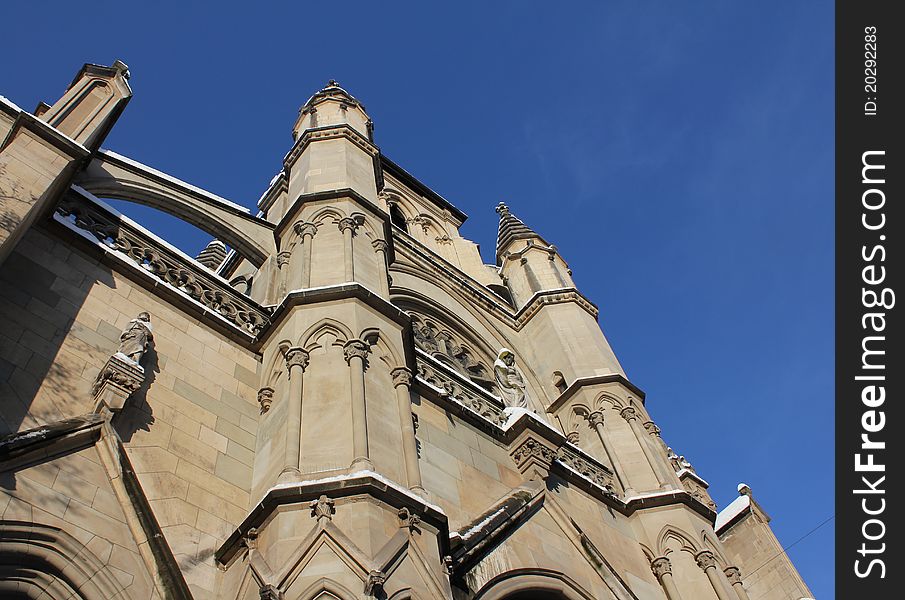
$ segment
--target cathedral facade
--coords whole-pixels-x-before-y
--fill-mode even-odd
[[[811,595],[770,529],[769,518],[743,484],[736,500],[719,512],[700,474],[664,442],[643,391],[628,379],[597,322],[598,308],[574,286],[568,265],[555,247],[501,204],[495,264],[485,265],[475,244],[458,234],[466,215],[380,152],[364,105],[332,80],[301,107],[281,169],[259,200],[257,213],[100,146],[132,95],[125,64],[84,66],[61,99],[28,113],[0,96],[0,596],[5,598],[305,600],[334,599],[800,600]],[[197,258],[191,258],[104,203],[103,198],[127,200],[162,210],[202,229],[215,238]]]

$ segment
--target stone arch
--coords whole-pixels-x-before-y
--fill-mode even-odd
[[[262,371],[262,379],[261,377],[262,386],[276,389],[282,379],[285,372],[285,361],[284,357],[286,350],[292,346],[290,340],[282,340],[276,346],[277,350],[273,352]]]
[[[331,333],[336,339],[333,345],[341,345],[355,337],[351,330],[344,324],[332,318],[324,318],[308,328],[299,338],[299,346],[310,352],[312,350],[321,347],[317,340],[326,333]]]
[[[406,224],[415,215],[419,212],[417,207],[401,192],[394,189],[385,187],[382,193],[386,196],[387,203],[390,207],[395,206],[403,220]],[[404,229],[408,234],[407,225]]]
[[[717,540],[716,540],[715,535],[712,531],[708,534],[707,529],[702,529],[700,536],[702,549],[711,551],[720,566],[721,571],[730,566],[730,564],[724,555]]]
[[[61,529],[38,523],[29,523],[14,521],[0,521],[0,593],[17,591],[31,597],[68,599],[75,598],[82,600],[102,600],[119,595],[125,598],[125,589],[110,571],[102,560],[83,544]]]
[[[137,203],[157,209],[183,220],[201,229],[230,246],[256,266],[260,267],[270,255],[275,254],[274,226],[265,220],[252,216],[247,210],[226,200],[141,164],[111,152],[100,150],[92,161],[77,177],[77,184],[84,190],[94,195]]]
[[[310,585],[298,596],[299,600],[356,600],[360,596],[355,594],[337,582],[327,578],[321,578]]]
[[[571,407],[568,415],[567,432],[567,437],[573,434],[578,434],[583,425],[587,422],[589,416],[593,411],[585,405],[581,404],[576,404]]]
[[[501,600],[521,598],[541,598],[571,600],[595,600],[594,596],[563,573],[544,569],[517,569],[494,577],[475,594],[474,600]]]
[[[694,556],[700,551],[700,547],[694,540],[693,536],[687,534],[671,525],[667,525],[661,531],[657,539],[657,547],[659,552],[658,556],[667,556],[672,550],[669,546],[670,541],[674,540],[678,542],[682,551],[688,552]]]
[[[612,409],[618,411],[622,410],[625,406],[624,402],[614,394],[607,392],[602,392],[596,397],[594,402],[595,408],[599,410],[605,408],[605,405],[609,404]]]
[[[378,328],[367,328],[361,332],[359,339],[363,340],[376,347],[382,352],[384,361],[389,368],[393,368],[406,365],[402,354],[391,341],[384,336]]]
[[[328,206],[319,209],[309,217],[309,221],[319,227],[327,223],[336,223],[347,216],[344,212],[337,208],[332,206]]]

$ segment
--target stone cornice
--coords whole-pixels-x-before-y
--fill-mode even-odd
[[[579,378],[573,381],[563,393],[547,408],[547,412],[551,414],[555,413],[560,408],[583,387],[611,383],[616,383],[621,385],[631,391],[643,404],[645,399],[645,393],[641,389],[631,382],[623,375],[616,373],[610,374]]]
[[[383,225],[385,239],[390,239],[391,234],[390,217],[384,210],[351,188],[340,188],[342,189],[329,190],[299,195],[281,218],[275,226],[275,235],[281,236],[286,228],[296,221],[299,210],[305,203],[341,199],[350,199],[369,211],[373,216],[381,221]]]
[[[599,309],[575,288],[561,288],[563,289],[546,290],[540,291],[534,294],[530,300],[517,312],[515,318],[519,329],[532,318],[542,307],[546,305],[566,303],[574,303],[590,314],[596,320],[598,317]]]
[[[301,154],[311,142],[333,139],[346,139],[374,158],[379,155],[379,150],[371,141],[348,124],[337,124],[305,130],[284,158],[284,169],[289,170]]]
[[[345,299],[356,299],[362,302],[399,325],[404,330],[409,330],[411,323],[409,315],[376,293],[357,282],[351,282],[328,286],[290,291],[273,312],[270,326],[262,334],[256,345],[259,347],[265,343],[270,335],[279,328],[280,323],[290,314],[293,307]]]
[[[354,496],[369,496],[395,508],[405,508],[439,531],[438,540],[441,545],[441,555],[448,554],[448,517],[437,507],[374,473],[366,472],[358,472],[347,475],[302,481],[295,484],[281,484],[270,489],[237,528],[215,552],[214,557],[218,565],[229,565],[244,548],[243,539],[251,528],[258,528],[282,505],[300,504],[317,500],[322,495],[326,495],[331,499],[346,498]]]
[[[13,124],[6,137],[0,145],[0,149],[4,148],[15,136],[20,129],[28,131],[40,139],[48,143],[65,156],[72,160],[85,161],[90,157],[91,153],[86,147],[35,116],[25,111],[20,111],[17,115]],[[9,108],[4,103],[4,109]]]

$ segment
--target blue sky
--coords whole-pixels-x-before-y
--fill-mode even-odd
[[[110,64],[118,57],[130,65],[135,96],[105,146],[250,207],[279,168],[299,106],[332,77],[363,101],[376,125],[375,140],[386,154],[470,215],[462,233],[480,243],[490,263],[499,201],[561,249],[581,290],[601,307],[600,323],[632,380],[647,392],[648,406],[668,443],[691,460],[721,506],[734,499],[739,481],[749,483],[783,544],[791,544],[833,514],[833,153],[833,5],[821,2],[635,2],[359,3],[350,0],[340,3],[218,3],[215,8],[193,3],[79,3],[7,4],[5,12],[34,25],[7,27],[1,39],[0,93],[28,109],[57,99],[83,62]],[[831,521],[788,551],[817,598],[833,597],[833,526]],[[178,228],[145,209],[125,209],[188,251],[195,252],[207,241],[190,228]]]

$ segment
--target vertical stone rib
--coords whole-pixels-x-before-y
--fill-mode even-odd
[[[658,457],[654,456],[645,432],[634,407],[629,406],[624,408],[620,411],[620,415],[628,422],[638,444],[639,444],[660,488],[667,488],[671,487],[669,480],[665,478],[663,471],[659,467]]]
[[[609,462],[612,467],[617,480],[625,496],[633,495],[635,491],[627,480],[627,476],[618,457],[611,449],[607,441],[604,429],[604,417],[602,411],[595,411],[588,416],[589,423],[594,427]]]
[[[285,356],[289,378],[288,407],[286,430],[285,458],[281,478],[285,479],[300,474],[301,423],[303,391],[303,373],[308,364],[309,355],[303,348],[293,347],[286,351]]]
[[[368,441],[365,387],[364,375],[367,364],[367,356],[370,351],[369,345],[364,341],[355,339],[347,342],[344,347],[344,357],[350,368],[351,400],[351,410],[353,433],[353,467],[357,464],[364,467],[370,468]]]
[[[695,558],[698,565],[705,573],[709,580],[719,600],[733,600],[729,594],[724,583],[725,577],[722,578],[717,570],[715,557],[712,552],[708,550],[704,550],[697,554]]]
[[[655,558],[651,563],[651,569],[664,591],[668,600],[682,600],[677,588],[672,577],[671,564],[668,558],[664,557]]]
[[[417,449],[411,405],[410,388],[412,377],[411,371],[405,367],[398,367],[392,371],[393,383],[396,390],[398,409],[403,440],[403,452],[408,484],[410,488],[419,491],[423,490],[419,463],[418,462]]]

